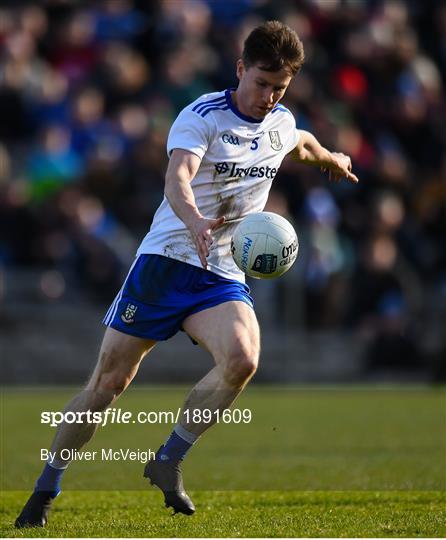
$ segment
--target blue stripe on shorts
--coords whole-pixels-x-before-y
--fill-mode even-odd
[[[138,256],[132,265],[121,289],[112,303],[103,320],[105,325],[127,334],[158,341],[167,340],[179,331],[185,318],[192,314],[229,301],[242,301],[253,308],[253,300],[248,286],[236,280],[227,279],[207,270],[173,259],[159,255],[145,254]]]

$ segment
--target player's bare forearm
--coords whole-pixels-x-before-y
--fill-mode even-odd
[[[200,158],[192,153],[179,149],[175,149],[172,153],[166,174],[165,189],[165,195],[175,213],[183,222],[191,233],[194,242],[201,262],[204,268],[207,268],[206,258],[208,257],[210,247],[213,241],[212,232],[214,230],[224,223],[225,219],[223,216],[216,219],[209,219],[202,216],[196,204],[194,195],[191,184],[201,162]]]
[[[174,150],[170,159],[165,179],[165,195],[175,213],[185,224],[188,228],[198,219],[202,217],[196,205],[194,195],[191,186],[191,182],[197,171],[200,163],[200,159],[192,153],[177,149]]]
[[[322,146],[312,134],[303,130],[299,130],[300,136],[297,146],[291,153],[292,158],[302,163],[315,166],[319,166],[324,173],[328,169],[330,179],[337,180],[344,177],[353,182],[358,182],[358,179],[351,171],[352,166],[350,157],[344,154],[335,152],[331,152]]]
[[[296,147],[291,154],[294,159],[302,163],[312,165],[324,167],[328,167],[332,160],[330,151],[323,147],[311,133],[303,130],[299,130],[300,137]]]

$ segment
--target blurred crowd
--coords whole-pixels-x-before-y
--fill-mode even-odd
[[[41,296],[53,301],[75,292],[99,302],[111,301],[163,195],[166,156],[165,145],[169,127],[182,108],[203,93],[236,86],[235,63],[249,30],[266,19],[280,19],[296,30],[305,45],[306,63],[289,88],[283,103],[295,114],[298,127],[311,131],[328,148],[349,154],[361,184],[331,183],[320,171],[286,160],[276,178],[267,209],[285,214],[295,224],[300,241],[301,256],[290,274],[261,291],[270,291],[273,304],[268,304],[273,323],[316,330],[344,328],[357,332],[370,341],[370,364],[415,366],[429,358],[446,356],[446,143],[444,86],[446,82],[446,6],[443,2],[407,0],[158,0],[154,1],[110,0],[80,3],[70,0],[48,0],[44,2],[2,2],[0,9],[0,265],[9,270],[28,268],[42,269]]]

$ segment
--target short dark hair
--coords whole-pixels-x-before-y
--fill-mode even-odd
[[[267,71],[278,71],[284,68],[288,68],[294,77],[304,63],[304,52],[303,45],[296,32],[288,26],[279,21],[274,20],[268,21],[255,28],[251,32],[245,41],[242,56],[243,62],[246,68],[252,67],[256,63],[260,69]]]

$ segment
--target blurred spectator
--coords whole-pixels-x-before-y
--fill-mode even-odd
[[[301,236],[301,244],[303,244],[304,264],[306,322],[309,328],[323,328],[336,326],[343,319],[346,306],[344,300],[347,288],[347,280],[353,264],[351,253],[352,249],[347,240],[338,232],[338,226],[340,219],[340,212],[331,194],[327,189],[321,187],[310,189],[305,198],[304,207],[304,213],[306,224]]]
[[[56,190],[61,188],[66,183],[78,181],[83,171],[83,165],[79,156],[72,148],[70,142],[70,132],[63,126],[54,125],[46,128],[41,136],[41,144],[31,152],[26,172],[31,185],[32,199],[38,199],[45,198]]]
[[[98,41],[127,41],[132,42],[134,38],[143,32],[146,26],[147,21],[145,16],[140,12],[134,9],[131,1],[125,0],[106,0],[101,3],[101,8],[93,11],[93,21],[95,37]]]
[[[75,11],[69,18],[57,27],[56,42],[56,46],[51,47],[49,53],[49,58],[51,63],[55,69],[67,77],[71,84],[82,82],[90,76],[98,61],[98,48],[94,40],[94,21],[92,15],[86,11]]]
[[[85,158],[94,153],[99,145],[105,140],[118,138],[118,135],[114,133],[114,127],[111,121],[104,116],[105,99],[102,91],[92,87],[88,87],[81,90],[74,99],[72,114],[72,143],[73,149]],[[122,141],[116,141],[116,145],[122,145]]]

